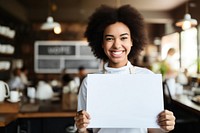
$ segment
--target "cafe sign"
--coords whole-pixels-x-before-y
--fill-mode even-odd
[[[96,59],[91,51],[91,49],[86,41],[36,41],[35,44],[34,51],[35,49],[34,56],[34,68],[36,73],[60,73],[64,68],[67,69],[67,72],[72,73],[78,72],[77,71],[80,66],[84,66],[89,71],[93,72],[98,70],[100,61]]]

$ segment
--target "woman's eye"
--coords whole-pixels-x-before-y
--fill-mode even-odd
[[[104,40],[108,41],[112,41],[114,39],[112,38],[107,38]]]
[[[121,37],[121,40],[125,40],[129,37]]]

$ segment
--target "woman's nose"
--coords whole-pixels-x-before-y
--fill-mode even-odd
[[[114,43],[113,44],[113,48],[118,49],[121,47],[121,40],[119,39],[115,39]]]

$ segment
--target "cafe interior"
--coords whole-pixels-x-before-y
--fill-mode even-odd
[[[98,0],[1,0],[0,3],[0,133],[75,133],[74,124],[74,117],[76,114],[78,88],[81,82],[80,78],[82,74],[95,73],[102,69],[103,61],[96,59],[91,51],[84,34],[87,24],[89,16],[101,5],[118,6],[129,4],[139,10],[144,18],[148,40],[148,44],[141,53],[138,59],[131,60],[132,64],[149,69],[155,73],[162,73],[163,96],[164,108],[172,110],[176,118],[176,123],[175,128],[172,133],[200,133],[200,62],[199,57],[200,27],[200,0]],[[22,86],[14,86],[12,79],[16,76],[18,72],[23,74],[25,82]],[[170,48],[174,50],[171,59],[171,64],[167,67],[166,61],[169,55]],[[169,72],[171,66],[175,71]]]

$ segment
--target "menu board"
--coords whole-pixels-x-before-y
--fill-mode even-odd
[[[91,52],[91,48],[89,47],[87,42],[83,41],[36,41],[35,44],[34,51],[35,49],[34,56],[34,68],[36,73],[61,73],[62,69],[67,69],[68,74],[69,73],[75,73],[79,70],[77,69],[81,66],[84,66],[88,71],[89,72],[93,72],[98,71],[100,63],[100,61],[94,57],[93,53]]]
[[[58,56],[63,55],[73,55],[77,54],[75,52],[75,46],[71,45],[67,46],[59,45],[54,46],[48,45],[41,45],[40,47],[39,45],[38,51],[39,49],[38,54],[41,55],[60,55]]]

